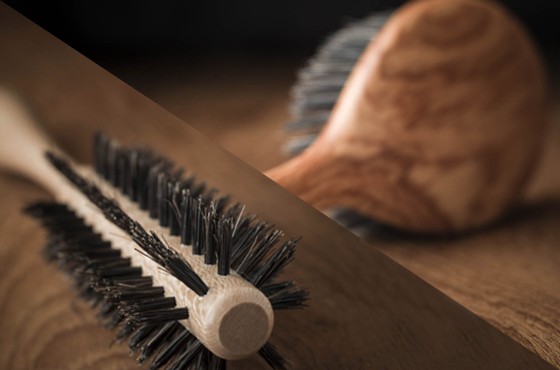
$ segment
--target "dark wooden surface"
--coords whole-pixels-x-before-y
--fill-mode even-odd
[[[196,172],[199,176],[248,205],[248,209],[282,228],[290,235],[304,236],[296,260],[286,273],[313,291],[310,308],[299,312],[286,312],[278,315],[272,340],[291,361],[295,369],[358,369],[371,368],[538,369],[552,368],[546,362],[462,306],[438,291],[379,252],[377,248],[361,241],[216,146],[196,131],[0,4],[0,81],[27,97],[44,124],[45,130],[68,152],[78,160],[88,161],[91,134],[99,128],[127,143],[148,144]],[[124,345],[117,344],[109,348],[113,333],[97,325],[94,312],[75,297],[68,282],[54,268],[43,263],[39,253],[45,234],[19,212],[21,207],[32,200],[49,195],[23,179],[2,172],[0,179],[0,268],[3,275],[0,281],[0,369],[119,369],[136,367]],[[254,104],[252,125],[281,117],[280,101],[271,102],[265,91],[279,95],[285,81],[276,86],[242,92],[233,84],[233,105],[217,97],[205,83],[196,97],[206,94],[206,107],[199,99],[197,106],[210,117],[222,115],[220,133],[224,133],[224,123],[247,121],[244,99],[252,97],[262,104]],[[459,252],[438,253],[434,243],[424,243],[400,240],[377,245],[396,256],[410,255],[412,250],[427,250],[422,256],[434,255],[434,276],[438,277],[439,258],[453,270],[445,281],[460,282],[448,257]],[[238,131],[239,147],[247,145],[244,134],[254,138],[251,157],[263,157],[257,150],[275,144],[263,128],[253,131],[246,126]],[[467,296],[480,296],[482,301],[494,299],[486,287],[472,285],[472,274],[463,274]],[[548,294],[548,319],[557,319],[554,290],[550,283],[557,275],[543,282],[550,290],[534,290],[535,294]],[[515,311],[524,305],[501,294],[496,297],[500,307]],[[233,365],[233,369],[263,368],[262,362],[251,359]],[[465,239],[479,246],[504,245],[478,235],[482,240]],[[555,234],[542,233],[538,227],[531,232],[553,244]],[[556,255],[551,254],[548,265],[536,265],[541,269],[552,266]],[[513,320],[510,327],[517,331],[521,324]],[[483,271],[489,271],[491,264],[488,260]],[[503,234],[512,236],[504,225]],[[271,84],[281,76],[271,76]],[[537,317],[544,321],[544,310]],[[543,340],[551,354],[549,341]],[[224,86],[216,80],[216,89]],[[521,274],[516,281],[526,281]],[[454,291],[461,284],[451,284]],[[416,270],[429,269],[427,264]]]

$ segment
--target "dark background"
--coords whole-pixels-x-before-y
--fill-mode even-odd
[[[7,3],[88,57],[101,64],[116,60],[153,57],[214,55],[228,53],[260,55],[268,56],[292,54],[297,55],[311,55],[323,38],[344,24],[345,20],[362,17],[374,11],[398,6],[405,1],[377,0],[335,1],[265,1],[259,0],[222,2],[212,1],[74,1],[68,0],[56,1],[8,0]],[[560,32],[560,0],[503,0],[502,2],[521,18],[544,50],[549,52],[557,46],[556,39]]]

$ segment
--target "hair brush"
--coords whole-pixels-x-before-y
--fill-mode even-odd
[[[49,233],[44,255],[72,277],[80,294],[99,310],[99,315],[107,326],[118,329],[116,340],[127,340],[131,350],[139,352],[138,363],[151,359],[150,369],[225,369],[227,360],[238,360],[258,352],[273,369],[284,369],[288,364],[268,341],[274,324],[274,310],[304,307],[308,292],[289,281],[276,281],[278,274],[293,259],[296,240],[285,240],[282,244],[283,232],[245,212],[242,204],[228,205],[228,197],[217,197],[217,191],[209,189],[192,176],[184,178],[171,162],[146,149],[124,147],[100,134],[96,136],[94,144],[94,170],[75,165],[51,145],[48,140],[36,127],[31,116],[11,93],[0,90],[0,125],[2,129],[0,165],[24,175],[48,188],[57,201],[39,202],[26,207],[26,212],[40,220]]]
[[[343,208],[391,226],[410,231],[430,233],[461,232],[490,223],[504,213],[518,197],[534,166],[542,141],[546,108],[546,93],[544,69],[533,44],[521,25],[496,2],[472,0],[426,0],[410,2],[393,13],[384,12],[354,23],[332,36],[303,70],[295,87],[292,109],[296,119],[286,127],[293,137],[287,144],[288,151],[297,156],[267,172],[268,176],[318,209]]]

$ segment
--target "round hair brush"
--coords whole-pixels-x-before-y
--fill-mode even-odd
[[[193,177],[183,177],[170,161],[146,149],[124,147],[101,135],[96,136],[94,144],[94,169],[75,165],[54,149],[50,142],[37,128],[32,117],[15,97],[6,91],[0,90],[0,166],[33,179],[51,192],[57,201],[37,202],[25,210],[40,221],[50,234],[44,252],[47,260],[56,264],[72,278],[80,295],[99,309],[99,315],[107,326],[117,329],[117,341],[127,341],[131,350],[138,353],[138,363],[150,361],[150,369],[225,369],[227,360],[239,360],[257,353],[274,369],[286,369],[287,363],[268,340],[274,324],[274,310],[304,307],[308,293],[290,281],[276,281],[277,276],[294,257],[296,239],[284,240],[281,231],[245,212],[242,204],[229,205],[228,197],[216,197],[216,189],[209,189]]]
[[[521,25],[496,2],[472,0],[426,0],[412,2],[392,13],[382,13],[353,24],[334,35],[302,72],[294,92],[295,121],[286,127],[295,136],[288,144],[288,150],[297,156],[266,173],[271,178],[318,209],[344,208],[389,225],[414,232],[435,233],[459,232],[484,225],[498,218],[513,204],[530,175],[538,154],[543,136],[546,105],[546,88],[544,68],[533,44]]]

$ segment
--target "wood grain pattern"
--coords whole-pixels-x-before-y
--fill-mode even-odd
[[[365,50],[345,85],[329,119],[315,142],[301,155],[266,173],[273,179],[316,208],[346,207],[405,230],[425,232],[456,232],[475,228],[493,221],[512,205],[533,169],[542,141],[546,94],[544,68],[526,33],[500,5],[490,1],[457,0],[426,0],[405,5],[395,13]]]
[[[194,170],[204,179],[248,205],[248,209],[259,214],[290,234],[304,236],[295,264],[286,273],[312,290],[312,305],[306,310],[278,315],[273,334],[273,341],[298,369],[426,368],[483,369],[550,369],[550,365],[459,305],[310,208],[238,160],[219,149],[194,130],[33,26],[0,4],[0,78],[4,84],[15,87],[31,100],[47,130],[72,156],[82,160],[89,158],[87,143],[96,129],[102,129],[125,142],[146,144]],[[68,283],[51,267],[44,265],[40,258],[40,245],[44,239],[42,231],[19,213],[25,203],[46,195],[41,190],[21,179],[3,173],[0,178],[0,261],[4,276],[0,284],[1,335],[0,367],[14,369],[38,369],[137,368],[124,345],[108,346],[113,334],[96,325],[93,311],[83,306],[74,296]],[[263,364],[255,359],[234,364],[233,369],[262,368]],[[206,110],[216,109],[212,103]]]

